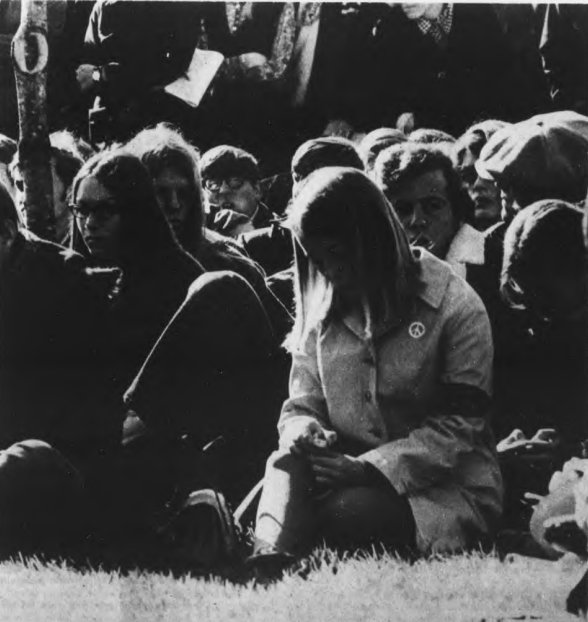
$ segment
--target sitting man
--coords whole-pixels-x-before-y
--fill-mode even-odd
[[[501,359],[504,368],[498,370],[495,394],[495,428],[500,437],[508,436],[498,445],[504,458],[526,455],[525,462],[534,466],[526,482],[531,492],[542,494],[546,491],[549,474],[567,458],[582,455],[582,441],[588,439],[586,420],[588,400],[585,389],[585,380],[588,369],[588,355],[585,336],[588,325],[588,295],[582,227],[582,212],[571,204],[558,200],[543,200],[528,206],[517,215],[507,230],[500,292],[510,305],[522,312],[527,328],[524,340],[519,340],[517,350],[508,360]],[[519,481],[521,477],[521,460],[517,458],[515,466]]]
[[[533,512],[529,527],[543,554],[553,559],[568,551],[585,558],[588,554],[588,466],[587,453],[588,428],[586,421],[587,398],[585,388],[587,360],[585,335],[588,313],[585,259],[581,228],[581,211],[564,201],[547,200],[538,202],[524,209],[513,221],[506,234],[503,288],[512,303],[525,306],[543,319],[535,333],[534,348],[522,354],[518,369],[509,370],[513,375],[513,391],[519,387],[522,378],[526,389],[527,420],[512,421],[524,429],[519,431],[521,441],[505,447],[504,455],[518,450],[522,458],[540,454],[551,457],[541,472],[544,476],[540,481],[536,468],[529,481],[542,497]],[[566,603],[568,612],[586,616],[588,609],[588,571],[570,593]],[[524,433],[546,425],[553,427],[552,442],[541,447],[535,442],[524,438]],[[559,469],[565,458],[571,458],[547,482],[554,465]]]
[[[73,465],[86,465],[102,460],[111,453],[120,441],[122,422],[110,385],[104,357],[108,341],[105,337],[106,291],[112,272],[90,273],[80,255],[19,229],[17,211],[7,190],[0,183],[0,286],[3,296],[0,324],[0,473],[0,555],[35,547],[48,538],[56,547],[78,535],[78,521],[82,507],[69,492],[79,489]],[[102,278],[109,279],[102,288]]]
[[[155,127],[143,130],[127,143],[125,149],[139,158],[147,168],[153,180],[159,205],[166,217],[180,245],[208,271],[230,270],[244,277],[257,293],[269,317],[276,334],[283,338],[290,329],[291,317],[267,287],[263,271],[259,265],[244,255],[235,242],[205,227],[204,201],[199,169],[199,154],[176,129],[166,124],[159,124]]]
[[[235,239],[242,233],[268,226],[274,217],[273,213],[261,202],[260,173],[257,161],[251,154],[241,149],[226,145],[222,145],[205,152],[200,163],[200,172],[205,192],[206,203],[210,228]]]
[[[439,147],[411,142],[405,142],[386,149],[377,158],[374,171],[375,181],[382,189],[400,218],[412,245],[422,246],[438,257],[448,262],[457,274],[466,279],[477,290],[475,273],[484,265],[484,236],[467,223],[473,215],[473,205],[450,158]]]

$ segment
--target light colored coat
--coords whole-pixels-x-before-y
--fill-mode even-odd
[[[422,552],[449,552],[469,547],[491,530],[501,513],[502,484],[489,423],[483,418],[438,414],[434,408],[444,384],[472,385],[490,395],[493,349],[489,322],[484,306],[475,292],[444,263],[425,251],[420,251],[422,290],[416,301],[412,317],[400,325],[381,326],[373,338],[367,337],[360,317],[349,317],[312,330],[300,351],[294,354],[290,382],[290,397],[284,404],[279,424],[280,431],[301,418],[313,418],[345,439],[360,441],[372,449],[361,456],[382,472],[398,492],[407,496],[414,514],[417,530],[417,545]]]

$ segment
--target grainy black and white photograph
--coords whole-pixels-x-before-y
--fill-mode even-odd
[[[588,175],[588,3],[225,2],[196,0],[0,0],[0,619],[12,622],[505,622],[529,620],[560,622],[588,619]]]

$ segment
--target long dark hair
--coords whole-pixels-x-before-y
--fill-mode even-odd
[[[166,123],[161,123],[154,127],[143,130],[125,145],[125,150],[138,157],[147,168],[153,180],[166,169],[170,169],[184,176],[192,186],[193,200],[182,231],[177,237],[182,247],[193,255],[196,254],[203,237],[205,219],[204,214],[204,204],[201,180],[199,170],[199,152],[182,135],[178,130]]]
[[[74,180],[71,194],[74,204],[81,183],[85,178],[93,177],[112,193],[121,208],[121,246],[119,254],[122,267],[155,261],[163,254],[179,250],[178,245],[163,213],[159,207],[151,177],[145,167],[138,158],[120,149],[98,154],[85,163]],[[85,250],[78,245],[83,244],[78,231],[74,238],[72,234],[72,243],[78,246],[77,250]]]
[[[301,237],[331,237],[338,240],[355,255],[355,260],[364,275],[369,275],[370,286],[366,283],[365,298],[374,322],[391,317],[402,320],[411,307],[414,294],[418,264],[411,252],[408,240],[400,222],[383,193],[363,172],[355,169],[338,167],[321,169],[311,174],[292,206],[289,217],[289,225],[294,235],[296,277],[295,281],[296,309],[295,325],[286,345],[292,350],[299,348],[312,328],[320,322],[329,320],[337,310],[339,303],[336,291],[314,264],[296,240]]]

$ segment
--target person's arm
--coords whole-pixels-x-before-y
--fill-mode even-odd
[[[271,82],[280,80],[284,77],[286,70],[290,63],[294,48],[296,33],[296,10],[293,3],[284,3],[283,7],[276,25],[265,24],[261,31],[266,33],[273,29],[273,39],[269,53],[256,50],[247,50],[239,55],[225,60],[224,73],[227,79],[245,79],[260,82]],[[264,16],[262,12],[275,11],[274,7],[262,4],[254,6],[254,11],[252,15],[252,21],[258,20],[263,21]],[[260,50],[267,46],[260,46]]]
[[[292,364],[289,383],[289,397],[283,405],[278,427],[280,438],[280,443],[288,445],[291,440],[292,432],[306,429],[311,437],[314,431],[320,434],[320,430],[329,430],[330,426],[326,402],[318,367],[317,354],[318,328],[311,330],[304,344],[292,354]]]
[[[415,429],[406,437],[383,445],[360,456],[363,460],[369,462],[381,471],[399,493],[410,493],[416,490],[427,488],[448,477],[460,464],[464,457],[475,452],[480,447],[490,448],[491,440],[487,418],[489,402],[493,350],[490,326],[487,314],[480,299],[472,292],[467,293],[462,302],[447,319],[444,329],[443,351],[440,355],[442,368],[440,396],[432,411],[419,428]]]

